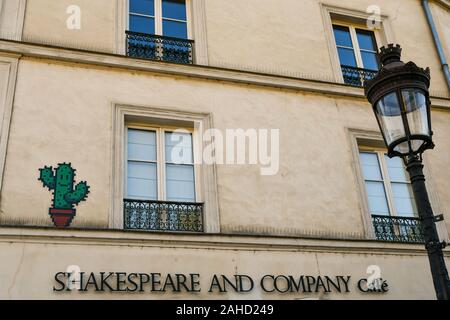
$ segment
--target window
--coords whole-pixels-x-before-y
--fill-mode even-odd
[[[216,165],[200,162],[204,149],[210,145],[201,138],[204,132],[212,128],[212,114],[189,112],[149,106],[138,106],[115,104],[113,119],[113,152],[111,178],[114,182],[112,186],[111,208],[109,222],[110,228],[150,231],[167,231],[220,233],[220,225],[216,175]]]
[[[370,79],[375,75],[379,68],[379,64],[377,56],[378,48],[374,31],[367,30],[350,25],[333,24],[333,31],[344,80],[345,83],[352,85],[359,86],[363,85],[364,80]]]
[[[125,202],[125,225],[127,229],[163,230],[180,231],[201,231],[203,205],[196,202],[198,198],[196,188],[196,177],[193,148],[193,134],[188,130],[181,131],[168,128],[145,128],[129,126],[126,132],[127,148],[126,167]]]
[[[127,35],[127,54],[134,57],[157,60],[182,63],[193,63],[193,41],[188,39],[190,38],[189,23],[189,11],[186,0],[129,0],[129,19]]]
[[[142,200],[159,200],[157,169],[157,156],[156,135],[156,131],[148,131],[132,129],[128,129],[128,141],[127,178],[127,198],[134,198]]]
[[[178,38],[187,39],[188,37],[188,30],[187,17],[186,4],[184,0],[162,0],[162,35]]]
[[[127,163],[127,184],[126,189],[127,198],[131,198],[141,200],[156,200],[186,202],[196,202],[192,137],[192,133],[175,133],[165,129],[146,130],[142,129],[129,127],[127,139],[128,150]],[[164,144],[158,143],[158,141],[164,141]]]
[[[191,133],[181,133],[165,132],[165,163],[166,173],[165,177],[166,191],[166,199],[170,201],[195,202],[196,198],[195,193],[194,164],[193,158],[192,135]]]
[[[410,182],[402,160],[399,158],[390,158],[386,155],[385,150],[378,149],[361,148],[359,153],[362,175],[364,180],[369,209],[377,238],[381,240],[386,240],[410,242],[421,242],[423,238],[420,228],[417,211]]]
[[[417,210],[415,207],[411,186],[401,158],[394,158],[390,159],[383,151],[360,151],[360,158],[368,199],[370,212],[374,215],[390,215],[406,217],[417,217]]]
[[[129,31],[179,38],[180,39],[188,39],[188,12],[185,0],[129,0]]]

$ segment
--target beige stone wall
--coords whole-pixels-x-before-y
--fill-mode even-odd
[[[206,24],[209,59],[211,65],[253,70],[263,72],[292,75],[316,79],[335,80],[330,55],[335,55],[334,43],[330,47],[325,35],[326,27],[323,17],[320,1],[316,0],[252,0],[236,1],[206,0]],[[120,14],[118,11],[117,1],[107,0],[92,1],[84,0],[28,0],[24,30],[24,39],[109,52],[116,52],[118,45],[115,32],[123,32],[117,29]],[[404,59],[414,61],[422,66],[429,66],[432,71],[432,92],[437,95],[448,95],[448,91],[426,19],[419,1],[401,0],[397,1],[381,0],[330,0],[325,4],[364,13],[370,5],[378,5],[392,30],[392,41],[400,43],[404,49]],[[66,25],[67,16],[66,9],[70,5],[79,5],[82,11],[82,30],[67,30]],[[437,18],[442,26],[443,43],[448,37],[448,14],[436,10]]]
[[[349,241],[350,237],[367,238],[364,221],[370,218],[363,205],[356,173],[359,169],[353,154],[349,130],[379,132],[371,109],[360,89],[328,84],[229,72],[206,68],[170,65],[70,51],[64,51],[0,42],[6,64],[0,75],[4,82],[10,81],[3,100],[13,104],[8,140],[3,134],[1,142],[7,149],[0,199],[0,261],[8,261],[0,269],[0,298],[215,298],[296,299],[309,298],[342,299],[433,299],[434,295],[427,257],[422,247],[409,244],[390,244],[373,241]],[[219,129],[280,129],[280,170],[275,176],[261,176],[259,166],[218,166],[216,179],[220,214],[220,231],[224,233],[247,233],[259,236],[202,235],[138,233],[107,230],[112,226],[111,217],[123,214],[113,211],[113,184],[123,177],[114,176],[113,121],[115,104],[211,115],[213,127]],[[262,0],[228,1],[206,0],[206,9],[209,61],[216,66],[228,66],[259,71],[326,79],[334,77],[319,0]],[[257,279],[266,274],[352,275],[352,293],[345,295],[314,296],[294,295],[265,295],[259,289],[245,296],[229,294],[212,296],[204,292],[198,295],[137,295],[56,294],[52,292],[54,274],[70,265],[78,265],[86,272],[115,271],[177,273],[202,273],[202,288],[209,282],[212,274],[248,274]],[[23,40],[105,51],[111,53],[116,52],[116,0],[28,0]],[[395,40],[404,46],[404,58],[432,68],[433,78],[432,90],[436,93],[448,93],[425,17],[418,1],[395,1],[379,0],[379,4],[390,22]],[[77,170],[76,181],[87,180],[92,189],[88,199],[77,207],[77,215],[72,226],[79,229],[62,230],[39,228],[52,225],[48,213],[53,194],[38,181],[39,167],[70,161]],[[442,98],[432,112],[436,149],[426,153],[428,187],[437,214],[442,213],[450,230],[450,150],[450,102]],[[367,276],[366,267],[373,264],[380,266],[391,288],[385,296],[363,295],[355,290],[356,280]],[[71,31],[66,28],[66,7],[72,4],[80,5],[82,12],[82,30]],[[373,0],[330,0],[326,4],[364,12]],[[441,7],[433,6],[443,39],[447,39],[448,17]],[[15,52],[24,54],[18,62],[17,82],[15,75]],[[222,80],[205,79],[209,71]],[[306,234],[322,240],[307,240]],[[266,81],[264,85],[255,85],[256,81]],[[346,238],[339,242],[328,238]],[[331,87],[325,95],[324,85]],[[91,227],[104,231],[88,231]],[[20,228],[21,224],[35,227]]]
[[[2,265],[0,276],[0,299],[202,299],[407,299],[435,299],[431,276],[426,255],[415,246],[384,245],[377,248],[368,243],[302,241],[248,238],[204,237],[180,237],[178,241],[172,237],[155,237],[129,233],[124,235],[105,232],[94,232],[27,230],[28,237],[16,229],[0,229],[0,260],[9,262]],[[53,287],[60,288],[54,277],[57,272],[66,272],[68,267],[74,265],[79,266],[82,271],[88,273],[110,272],[180,274],[200,273],[201,293],[125,293],[94,293],[91,285],[89,293],[69,292],[53,292]],[[350,293],[317,294],[313,293],[263,293],[258,282],[265,275],[291,275],[295,277],[302,275],[319,276],[351,276],[349,284]],[[231,290],[227,293],[207,293],[214,273],[232,278],[236,274],[250,275],[255,281],[255,289],[249,293],[236,293]],[[382,278],[387,281],[389,290],[386,294],[363,294],[357,288],[358,279],[368,278],[367,268],[371,265],[379,266]],[[22,240],[17,240],[18,231],[22,236]],[[270,281],[265,283],[269,291]]]
[[[294,73],[331,79],[332,75],[328,47],[326,40],[320,6],[318,1],[296,1],[248,0],[235,2],[229,1],[211,0],[206,2],[208,39],[211,64],[225,65],[278,73]]]
[[[74,226],[108,226],[111,209],[112,158],[112,115],[114,103],[138,106],[145,106],[212,114],[215,128],[222,130],[229,128],[257,128],[280,129],[280,169],[277,175],[265,177],[260,175],[259,166],[235,166],[217,165],[217,179],[222,231],[241,231],[260,232],[269,227],[270,233],[281,234],[314,232],[320,234],[364,237],[362,219],[364,214],[357,188],[355,169],[347,128],[377,131],[377,126],[369,106],[363,99],[338,98],[279,89],[155,75],[150,73],[130,72],[23,58],[20,62],[2,191],[1,218],[6,221],[47,224],[51,193],[37,180],[39,167],[70,161],[77,170],[77,180],[87,180],[91,186],[89,200],[78,207]],[[446,142],[450,136],[449,122],[450,114],[446,111],[434,111],[433,120],[438,151],[429,153],[430,169],[432,173],[428,178],[435,183],[442,211],[450,222],[448,186],[450,174],[447,169],[450,150]]]
[[[100,0],[96,1],[84,0],[27,0],[27,4],[23,35],[23,40],[32,42],[45,43],[49,44],[109,52],[113,53],[115,45],[115,25],[116,17],[115,0]],[[75,4],[81,8],[81,29],[72,30],[67,28],[67,21],[70,15],[66,12],[68,7]]]
[[[319,0],[296,1],[248,0],[235,2],[216,0],[208,0],[207,5],[208,39],[211,64],[226,64],[261,70],[267,69],[268,72],[295,73],[308,77],[332,78],[333,74],[331,70],[330,57]],[[378,5],[392,27],[394,41],[401,44],[404,49],[404,61],[411,60],[422,66],[429,66],[433,74],[432,90],[444,95],[448,92],[427,22],[419,1],[402,0],[398,1],[348,0],[332,0],[324,2],[328,5],[363,12],[371,5]]]

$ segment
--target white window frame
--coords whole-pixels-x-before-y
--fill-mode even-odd
[[[182,20],[175,19],[169,18],[163,18],[162,13],[162,4],[163,0],[154,0],[155,7],[154,10],[154,16],[147,15],[143,14],[132,14],[135,15],[154,18],[155,22],[155,35],[163,36],[163,20],[167,20],[186,23],[187,27],[187,39],[192,41],[192,17],[191,0],[185,0],[186,10],[186,21]],[[129,0],[126,0],[126,10],[127,14],[126,25],[127,30],[129,30],[129,18],[130,14],[129,5]]]
[[[169,126],[146,125],[141,123],[136,123],[128,122],[125,126],[124,146],[128,146],[128,130],[133,129],[147,131],[152,131],[156,133],[156,153],[157,157],[156,161],[144,161],[150,163],[156,163],[157,167],[157,201],[167,201],[166,190],[166,165],[167,165],[165,157],[165,136],[166,132],[173,132],[181,129],[192,134],[193,152],[194,181],[195,199],[194,203],[202,203],[201,191],[198,182],[201,178],[200,167],[195,164],[198,163],[196,145],[194,142],[194,136],[195,132],[192,128]],[[124,162],[124,166],[123,170],[124,174],[124,181],[127,181],[127,166],[129,160],[127,148],[125,149]],[[143,200],[138,198],[128,196],[127,187],[127,182],[124,182],[124,192],[123,197],[128,199],[139,200]]]
[[[369,29],[364,27],[366,22],[373,14],[362,11],[333,6],[322,3],[320,3],[325,33],[328,46],[330,60],[335,82],[340,83],[344,83],[344,78],[342,73],[340,61],[333,31],[333,24],[337,24],[340,22],[350,25],[362,26],[362,29]],[[379,22],[379,28],[375,29],[375,35],[378,47],[380,47],[389,43],[396,43],[396,39],[395,39],[389,16],[381,15]]]
[[[206,17],[206,7],[205,0],[188,0],[186,4],[187,6],[188,30],[188,38],[194,40],[194,54],[194,62],[198,65],[209,65],[208,49],[207,42]],[[117,12],[115,25],[116,41],[116,46],[115,50],[116,54],[122,55],[126,55],[126,36],[125,31],[128,31],[129,19],[129,0],[116,0],[116,12]]]
[[[383,183],[386,197],[386,202],[387,200],[390,216],[395,217],[399,217],[395,203],[391,182],[392,183],[390,178],[388,168],[385,159],[386,153],[387,155],[387,150],[382,148],[370,147],[363,145],[359,145],[359,153],[369,153],[376,154],[381,173]],[[411,185],[411,182],[409,180],[403,184]],[[368,199],[367,191],[364,191],[366,199]],[[418,218],[418,214],[416,212],[414,218]],[[359,169],[362,170],[362,167]],[[415,207],[415,204],[412,205]]]
[[[109,225],[110,229],[122,230],[124,225],[123,202],[125,193],[126,177],[125,171],[127,146],[126,142],[127,126],[131,124],[136,124],[140,127],[153,128],[157,127],[166,128],[191,128],[193,132],[193,144],[195,172],[195,185],[197,196],[196,203],[203,203],[203,219],[204,233],[220,234],[220,217],[216,173],[217,169],[215,164],[206,164],[201,161],[204,148],[209,147],[210,142],[202,140],[203,132],[212,128],[212,115],[208,113],[198,113],[183,111],[176,107],[170,109],[154,106],[136,106],[119,103],[112,103],[113,127],[111,144],[112,156],[111,188]]]
[[[362,25],[356,24],[347,23],[342,21],[336,20],[332,20],[332,26],[339,26],[349,28],[351,39],[353,46],[353,48],[341,46],[338,46],[334,37],[333,37],[336,48],[336,53],[339,59],[338,47],[341,47],[353,50],[358,68],[365,69],[363,63],[362,54],[361,56],[361,51],[364,51],[373,53],[377,53],[377,52],[366,50],[362,50],[359,45],[359,42],[357,36],[357,29],[372,32],[375,38],[376,46],[379,47],[380,37],[379,33],[375,30],[370,30]]]

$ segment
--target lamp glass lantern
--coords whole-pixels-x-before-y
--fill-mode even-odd
[[[397,156],[403,157],[421,154],[427,149],[432,149],[434,145],[432,139],[433,132],[431,126],[429,88],[430,80],[429,69],[418,68],[413,62],[404,63],[400,60],[401,54],[401,47],[390,45],[387,47],[383,47],[379,56],[383,66],[377,75],[371,80],[365,82],[366,95],[371,103],[388,150],[388,155],[392,157]]]

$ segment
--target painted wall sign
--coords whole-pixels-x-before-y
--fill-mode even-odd
[[[76,170],[72,168],[71,163],[62,163],[55,169],[46,166],[43,168],[39,169],[40,173],[39,180],[51,191],[53,191],[53,206],[49,209],[49,213],[55,226],[60,228],[64,228],[70,226],[76,214],[75,204],[76,206],[82,201],[86,200],[87,196],[89,193],[89,187],[85,181],[78,183],[74,189]]]
[[[350,276],[342,276],[278,275],[268,274],[258,278],[242,274],[231,276],[213,274],[202,287],[200,274],[175,274],[111,272],[89,273],[81,272],[75,275],[70,272],[59,272],[54,275],[55,284],[53,292],[67,292],[71,291],[88,292],[114,292],[137,293],[147,292],[154,293],[164,293],[168,292],[177,293],[183,292],[190,293],[199,293],[205,291],[209,293],[222,293],[233,292],[245,294],[257,290],[261,290],[266,293],[273,294],[314,293],[338,293],[342,294],[349,293],[354,288],[363,293],[385,293],[389,291],[387,280],[379,279],[370,284],[367,279],[361,279],[352,285]]]

